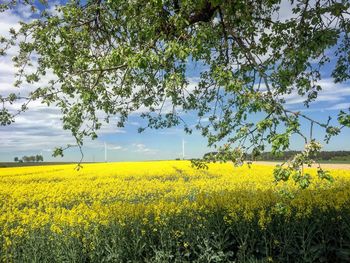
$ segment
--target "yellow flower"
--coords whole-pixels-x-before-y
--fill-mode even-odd
[[[350,171],[334,170],[330,172],[336,180],[332,185],[318,178],[314,169],[306,169],[313,177],[314,184],[308,189],[302,191],[291,181],[275,184],[272,177],[273,166],[253,164],[250,170],[247,166],[235,167],[230,163],[222,164],[209,164],[209,170],[199,170],[192,168],[190,161],[161,161],[159,162],[136,162],[93,164],[84,164],[84,168],[79,171],[74,170],[74,165],[37,166],[0,169],[0,227],[3,237],[3,247],[11,247],[17,238],[23,237],[35,230],[48,229],[57,234],[65,233],[65,237],[80,237],[85,233],[94,233],[101,225],[117,224],[121,227],[129,227],[131,221],[140,222],[143,228],[153,223],[151,231],[160,232],[162,228],[183,215],[193,219],[186,223],[185,227],[205,227],[205,219],[219,209],[225,212],[223,220],[228,224],[232,224],[243,218],[247,220],[256,220],[261,228],[266,228],[274,214],[283,214],[286,219],[294,217],[308,217],[316,209],[323,211],[330,209],[342,210],[348,206],[350,199]],[[292,194],[295,198],[289,199],[288,195],[281,195],[281,191]],[[185,234],[179,230],[173,234],[179,237]],[[140,234],[145,235],[146,231],[142,229]],[[95,247],[89,243],[88,247]]]
[[[50,225],[52,226],[50,227],[51,231],[57,234],[62,234],[62,232],[61,228],[56,225],[52,224],[54,225]]]

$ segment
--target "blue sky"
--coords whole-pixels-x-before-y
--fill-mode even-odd
[[[107,143],[108,155],[108,161],[160,160],[165,159],[174,159],[182,156],[182,141],[185,140],[185,154],[186,158],[200,157],[206,152],[210,151],[204,138],[196,131],[191,135],[186,135],[181,126],[162,130],[147,130],[139,135],[137,128],[144,122],[137,114],[133,114],[124,128],[117,128],[116,123],[112,121],[110,125],[104,125],[97,140],[93,141],[86,139],[84,149],[85,161],[104,161],[104,144]],[[0,127],[0,161],[12,161],[15,156],[33,155],[42,153],[46,161],[78,161],[80,157],[79,152],[75,149],[68,150],[63,158],[51,158],[52,151],[55,146],[62,146],[74,142],[68,131],[62,129],[59,110],[53,107],[49,108],[35,101],[30,107],[30,110],[19,116],[13,125]],[[350,107],[350,84],[334,84],[328,74],[330,67],[324,67],[324,78],[320,83],[324,90],[319,95],[318,102],[311,105],[309,109],[302,109],[302,98],[292,94],[287,97],[287,107],[291,109],[300,110],[312,117],[321,121],[326,121],[329,115],[335,119],[340,109],[346,109]],[[14,70],[10,57],[17,51],[13,49],[7,57],[0,57],[0,94],[5,95],[13,91]],[[17,10],[0,13],[0,35],[6,35],[10,27],[18,28],[18,21],[31,19],[29,10],[24,7]],[[324,145],[324,150],[350,150],[350,129],[344,129],[342,134],[332,139],[328,145]],[[196,85],[196,79],[200,67],[189,64],[188,76],[192,85]],[[293,136],[291,149],[295,150],[303,148],[303,141]],[[281,10],[284,17],[290,17],[290,9],[287,5]],[[314,134],[322,142],[323,134],[320,129],[316,128]],[[195,123],[197,119],[195,116],[186,116],[190,123]],[[306,132],[309,124],[304,122],[302,127]]]

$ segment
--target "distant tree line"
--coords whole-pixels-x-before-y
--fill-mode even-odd
[[[328,161],[332,160],[337,161],[350,161],[350,151],[322,151],[318,153],[318,159],[322,161]],[[264,152],[254,159],[254,160],[259,161],[285,161],[291,158],[297,154],[301,152],[299,151],[287,151],[285,152],[284,152],[279,155],[274,155],[273,153],[269,152]],[[212,152],[204,154],[204,158],[208,160],[209,160],[218,153],[216,152]],[[252,157],[249,153],[247,156],[247,160],[251,160],[253,158]]]
[[[15,163],[16,162],[39,162],[44,160],[42,155],[35,155],[31,156],[23,156],[21,159],[17,157],[14,158]]]

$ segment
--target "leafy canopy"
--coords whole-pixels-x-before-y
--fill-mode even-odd
[[[36,19],[21,24],[20,30],[11,29],[9,38],[1,38],[2,48],[0,52],[3,56],[12,45],[19,45],[19,52],[13,59],[18,70],[16,86],[39,83],[52,72],[54,76],[50,81],[36,89],[27,96],[14,93],[1,97],[0,123],[5,126],[14,121],[14,116],[27,109],[28,102],[38,100],[49,105],[56,105],[61,109],[64,128],[71,131],[79,148],[83,145],[84,137],[96,138],[101,124],[113,116],[118,116],[118,126],[122,127],[132,113],[139,112],[148,122],[147,127],[139,127],[140,132],[147,128],[161,128],[183,125],[186,132],[192,132],[192,128],[181,118],[184,114],[196,112],[199,120],[195,128],[208,138],[208,145],[217,148],[218,153],[211,157],[216,160],[242,162],[248,152],[258,155],[269,143],[275,153],[288,149],[291,135],[298,134],[304,139],[309,148],[318,149],[318,145],[314,140],[312,132],[314,124],[324,129],[327,141],[334,135],[339,134],[342,128],[350,126],[349,113],[342,111],[339,115],[339,126],[330,126],[330,118],[321,123],[301,113],[289,110],[285,104],[286,95],[293,93],[304,99],[305,108],[316,99],[322,87],[318,84],[322,77],[321,70],[325,64],[333,65],[331,74],[335,82],[347,82],[350,76],[350,38],[349,1],[319,0],[313,1],[305,0],[289,1],[292,17],[282,17],[281,0],[260,0],[256,1],[238,0],[133,0],[107,0],[69,1],[52,12],[44,1],[40,4],[26,0],[23,4],[31,6]],[[9,111],[7,105],[18,100],[24,103],[17,113]],[[303,134],[299,126],[302,119],[310,122],[310,134]],[[191,85],[188,72],[197,65],[196,86]],[[1,5],[1,11],[16,8],[17,1],[12,0]],[[298,162],[291,165],[306,164],[309,154],[304,154]],[[289,171],[282,170],[280,175],[276,169],[276,178],[287,178]],[[65,148],[56,148],[55,155],[62,155]],[[304,174],[297,168],[296,180]],[[259,121],[251,121],[253,114]],[[209,122],[202,122],[203,118],[208,118]],[[101,118],[101,111],[106,115]]]

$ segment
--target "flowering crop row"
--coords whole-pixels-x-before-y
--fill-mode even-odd
[[[87,164],[79,171],[74,170],[74,165],[44,166],[0,169],[0,225],[1,261],[24,261],[27,253],[23,246],[39,246],[42,254],[49,242],[72,245],[76,258],[77,251],[82,254],[73,261],[84,261],[85,257],[97,256],[97,260],[111,254],[106,247],[122,246],[118,242],[124,238],[134,237],[142,243],[146,252],[136,257],[135,252],[127,252],[120,248],[110,260],[123,261],[127,258],[144,261],[146,257],[164,261],[164,253],[168,251],[170,259],[177,257],[200,261],[200,257],[194,255],[206,238],[210,239],[221,231],[229,231],[224,235],[228,243],[235,239],[236,249],[228,247],[220,248],[221,253],[208,252],[211,256],[216,255],[214,262],[246,257],[242,251],[249,251],[241,246],[249,244],[246,240],[238,240],[239,236],[250,236],[249,231],[255,229],[257,233],[270,233],[272,225],[276,226],[276,220],[282,220],[284,225],[312,221],[326,215],[330,222],[338,222],[350,219],[349,213],[350,189],[350,171],[340,170],[330,171],[336,180],[332,183],[318,179],[314,171],[310,169],[314,181],[310,189],[302,190],[292,182],[273,183],[272,166],[254,165],[250,168],[246,166],[234,167],[230,164],[210,164],[208,170],[195,170],[188,161],[163,161],[158,162],[109,163],[105,164]],[[264,258],[271,261],[283,252],[274,250],[282,240],[274,239],[269,250],[254,256]],[[198,242],[193,238],[201,232],[206,233],[213,232]],[[152,243],[158,249],[150,254],[146,251]],[[39,245],[38,237],[47,238],[46,245]],[[172,245],[165,245],[162,236],[167,238]],[[167,248],[160,257],[159,246]],[[220,223],[219,229],[214,228]],[[113,231],[118,232],[110,236]]]

